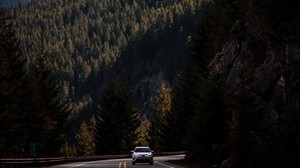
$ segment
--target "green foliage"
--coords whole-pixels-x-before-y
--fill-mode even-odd
[[[26,127],[27,122],[25,118],[27,115],[27,113],[34,109],[33,107],[28,104],[30,100],[27,99],[33,94],[30,91],[30,82],[28,79],[28,75],[25,67],[27,59],[22,53],[19,47],[12,24],[9,23],[4,10],[0,8],[0,75],[0,121],[1,125],[0,134],[0,144],[1,156],[9,156],[22,155],[22,148],[26,147],[26,143],[28,139],[28,131]]]
[[[224,144],[228,135],[228,129],[227,122],[229,118],[227,107],[224,102],[224,84],[219,78],[219,76],[215,76],[207,79],[205,84],[202,84],[197,91],[198,95],[200,95],[198,99],[193,100],[195,107],[195,114],[191,117],[190,122],[188,129],[186,140],[187,144],[188,159],[195,162],[199,162],[203,164],[218,163],[218,164],[224,159],[224,155],[226,151],[219,151],[219,149],[216,150],[212,147],[216,146],[220,146]]]
[[[168,85],[163,83],[157,92],[157,95],[154,100],[152,110],[153,110],[152,115],[149,119],[151,123],[149,129],[149,144],[153,150],[158,151],[163,151],[166,149],[164,145],[167,145],[165,144],[164,143],[164,129],[167,125],[166,116],[170,113],[172,97],[171,96],[171,90]]]
[[[95,137],[96,143],[96,154],[104,154],[123,153],[127,153],[134,147],[136,140],[137,136],[136,131],[139,125],[138,111],[133,102],[132,96],[131,96],[126,78],[122,77],[118,78],[112,74],[108,80],[108,82],[103,92],[96,116],[96,133]]]
[[[53,74],[52,67],[43,53],[31,55],[35,59],[28,62],[25,55],[21,51],[16,40],[14,30],[12,26],[4,16],[2,9],[0,18],[1,24],[0,32],[1,40],[1,65],[0,76],[1,80],[0,84],[1,92],[1,115],[0,119],[2,127],[0,140],[1,144],[1,155],[6,156],[29,156],[29,143],[37,143],[37,156],[49,156],[58,155],[60,147],[64,142],[64,136],[67,125],[67,118],[71,110],[66,100],[62,97],[59,83],[56,82]]]
[[[131,78],[130,80],[135,84],[144,79],[149,78],[156,74],[163,73],[166,78],[171,84],[179,68],[182,57],[187,50],[186,40],[193,30],[194,21],[197,15],[201,0],[189,0],[171,1],[167,0],[155,1],[142,0],[136,1],[106,0],[97,1],[93,0],[52,0],[50,1],[33,1],[25,6],[17,6],[9,10],[9,14],[13,23],[17,29],[17,37],[20,41],[21,47],[26,55],[30,55],[41,50],[45,50],[48,54],[49,59],[53,64],[52,69],[59,74],[58,78],[64,85],[65,89],[64,96],[71,100],[75,112],[72,116],[76,117],[71,132],[75,133],[82,121],[87,120],[91,117],[93,112],[97,110],[97,103],[100,101],[98,96],[105,81],[101,76],[105,76],[104,72],[107,66],[113,65],[116,61],[120,62],[118,70],[122,71],[125,70]],[[141,101],[137,103],[142,106],[145,102]],[[151,95],[146,95],[149,102]],[[134,96],[140,97],[139,93]],[[70,135],[72,138],[76,135]],[[30,61],[32,57],[28,57]]]
[[[299,23],[299,18],[300,14],[298,8],[299,10],[300,5],[299,1],[295,0],[283,1],[285,0],[268,0],[262,1],[258,0],[244,1],[240,1],[235,2],[239,5],[240,15],[244,18],[251,21],[257,20],[263,25],[272,29],[278,33],[295,33],[299,35],[297,30]]]
[[[41,155],[50,155],[57,156],[61,147],[65,142],[64,134],[66,133],[66,129],[68,126],[68,121],[67,119],[71,112],[71,108],[67,99],[64,98],[61,91],[61,84],[56,81],[55,75],[53,71],[53,66],[47,56],[48,55],[43,53],[39,53],[35,55],[31,65],[32,68],[31,75],[34,76],[32,83],[33,85],[33,91],[36,96],[32,98],[35,105],[35,113],[40,114],[36,116],[41,116],[40,122],[41,122],[40,128],[36,125],[30,126],[33,128],[39,128],[39,135],[32,136],[34,143],[38,139],[42,139],[39,145],[41,146]]]
[[[80,129],[78,133],[77,133],[75,137],[76,143],[76,152],[78,156],[90,156],[95,154],[95,148],[94,133],[90,127],[84,122],[83,122],[80,127]]]
[[[154,110],[153,114],[153,118],[156,119],[156,118],[163,119],[170,110],[171,106],[171,101],[172,99],[171,94],[171,90],[169,86],[167,84],[163,83],[160,87],[155,98],[153,105],[153,110]]]
[[[76,149],[74,145],[70,145],[66,142],[62,147],[60,150],[60,155],[64,156],[65,157],[72,157],[76,156]]]
[[[148,146],[149,144],[149,129],[151,124],[149,120],[145,117],[142,117],[140,122],[140,126],[138,127],[136,131],[137,137],[136,143],[134,144],[138,145],[143,146]]]
[[[227,132],[226,125],[226,108],[223,101],[223,90],[222,82],[216,77],[211,77],[209,68],[208,67],[211,60],[217,52],[221,49],[223,44],[229,37],[228,33],[235,18],[233,18],[234,11],[234,7],[231,2],[215,1],[204,1],[201,6],[199,23],[196,34],[192,40],[191,53],[186,58],[184,67],[177,77],[173,90],[174,97],[172,103],[171,114],[168,119],[168,124],[174,129],[166,129],[174,133],[169,134],[179,138],[175,140],[176,147],[181,147],[186,149],[188,154],[187,158],[191,161],[201,162],[205,164],[209,163],[216,159],[213,153],[213,145],[224,143]]]
[[[19,112],[11,113],[17,115],[4,115],[3,120],[12,121],[17,128],[12,128],[14,134],[9,139],[13,139],[15,134],[24,134],[25,140],[20,139],[21,147],[26,148],[26,143],[37,142],[38,155],[56,155],[66,139],[76,135],[64,136],[64,130],[70,126],[66,119],[72,111],[71,117],[76,118],[72,127],[74,134],[82,121],[90,118],[97,107],[105,78],[106,67],[112,66],[117,60],[121,62],[117,68],[121,71],[125,70],[132,77],[133,85],[143,79],[162,72],[171,83],[179,68],[183,53],[187,52],[187,38],[192,30],[201,0],[189,0],[171,1],[167,0],[157,1],[142,0],[138,1],[102,0],[104,1],[84,0],[67,1],[63,0],[53,0],[49,1],[33,1],[27,5],[18,5],[14,8],[7,9],[10,20],[17,30],[15,36],[9,35],[5,37],[16,37],[10,42],[17,43],[17,39],[21,48],[8,47],[12,50],[2,49],[6,52],[16,52],[23,60],[18,61],[13,56],[1,59],[3,66],[8,58],[13,60],[7,60],[14,70],[0,70],[4,80],[6,75],[14,78],[4,82],[1,88],[5,96],[1,97],[2,103],[7,105],[7,101],[19,106],[11,106],[9,111],[20,109],[28,111],[18,115]],[[19,100],[14,96],[5,98],[9,95],[18,94]],[[24,100],[20,97],[33,97]],[[130,58],[123,62],[121,58]],[[30,119],[36,122],[24,122]],[[34,125],[39,120],[42,124]],[[13,28],[5,28],[12,32]],[[21,128],[25,128],[31,131],[25,131]],[[130,47],[132,43],[136,47]],[[4,105],[0,107],[9,108]],[[150,99],[151,95],[146,95]],[[20,72],[24,70],[29,72]]]

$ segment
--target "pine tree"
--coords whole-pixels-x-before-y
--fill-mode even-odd
[[[76,143],[76,152],[78,156],[90,156],[95,154],[95,147],[94,136],[93,132],[89,126],[84,122],[83,122],[80,127],[80,129],[78,133],[77,133],[75,137]]]
[[[32,70],[30,74],[34,77],[32,81],[34,88],[33,87],[34,93],[33,102],[35,105],[36,111],[30,116],[38,120],[36,124],[29,127],[32,129],[39,128],[38,132],[31,131],[31,133],[36,134],[33,138],[33,142],[37,142],[37,146],[39,147],[40,151],[40,155],[55,156],[59,155],[60,148],[65,144],[65,137],[66,131],[69,126],[68,117],[72,109],[70,105],[69,100],[64,97],[62,91],[62,85],[57,81],[56,76],[57,76],[53,71],[52,65],[47,54],[43,52],[41,52],[34,55],[34,59],[31,63]],[[37,119],[37,116],[42,117]]]
[[[5,15],[4,9],[0,8],[0,77],[0,121],[1,125],[0,134],[0,148],[2,156],[17,156],[24,155],[22,149],[26,150],[26,143],[29,137],[26,127],[25,117],[27,112],[29,112],[34,109],[27,104],[29,100],[31,87],[30,82],[27,78],[28,76],[26,69],[26,64],[27,60],[20,49],[19,44],[15,36],[15,32],[13,26],[9,23],[8,19]]]
[[[145,116],[141,118],[141,121],[139,126],[136,131],[137,135],[137,137],[136,144],[142,146],[148,146],[149,144],[149,129],[151,124],[147,117]]]
[[[212,15],[208,10],[213,10],[216,8],[209,8],[209,3],[204,1],[201,7],[202,11],[201,19],[198,23],[202,24],[198,26],[197,33],[195,38],[193,38],[191,52],[185,59],[182,71],[178,74],[174,85],[173,94],[174,94],[171,108],[172,114],[168,119],[169,125],[176,126],[173,129],[173,133],[175,137],[174,142],[175,146],[180,147],[181,149],[185,148],[185,139],[187,135],[188,125],[190,119],[195,113],[195,105],[192,101],[198,99],[200,95],[195,92],[198,88],[197,82],[205,82],[205,80],[208,76],[209,72],[208,67],[209,59],[212,58],[212,53],[208,53],[211,48],[210,43],[213,34],[211,31],[215,23],[211,16],[210,18],[208,14],[209,13]]]
[[[172,98],[171,95],[171,90],[167,85],[163,83],[157,92],[157,96],[155,98],[153,105],[153,113],[150,119],[151,124],[149,130],[149,144],[153,150],[158,151],[162,151],[167,148],[163,145],[163,140],[164,134],[163,130],[167,123],[166,122],[166,117],[170,111]]]
[[[134,106],[132,98],[128,86],[128,81],[124,78],[120,78],[118,79],[115,75],[111,75],[105,88],[103,92],[96,116],[96,136],[95,134],[96,141],[96,153],[99,154],[126,153],[132,149],[135,143],[137,137],[136,130],[139,125],[139,121],[136,107]]]
[[[228,6],[228,4],[222,4],[221,1],[204,1],[201,7],[199,24],[195,35],[192,42],[191,53],[187,56],[183,70],[178,76],[175,83],[173,91],[172,112],[168,119],[168,124],[175,127],[172,134],[181,136],[176,143],[182,145],[187,151],[187,158],[191,161],[196,161],[204,163],[211,163],[213,156],[212,144],[219,143],[214,140],[214,134],[211,133],[212,130],[216,130],[216,128],[225,129],[226,121],[226,117],[223,118],[223,111],[216,107],[224,108],[224,104],[222,100],[222,86],[214,77],[210,76],[209,64],[215,53],[221,49],[223,43],[229,36],[225,34],[229,29],[231,19],[232,6]],[[222,134],[218,134],[220,141],[224,141],[224,134],[226,134],[226,129]],[[215,123],[215,121],[220,121],[220,123]],[[173,131],[169,127],[167,130]],[[220,19],[224,17],[225,19]],[[218,114],[220,114],[218,119]]]
[[[25,54],[23,54],[15,37],[15,33],[12,26],[4,16],[2,9],[0,21],[1,23],[0,34],[1,38],[0,43],[1,43],[0,54],[1,60],[0,83],[1,113],[0,117],[1,125],[1,134],[0,141],[3,155],[11,155],[16,156],[25,155],[29,155],[28,147],[30,143],[36,143],[38,151],[38,155],[56,155],[58,152],[63,140],[67,117],[70,109],[67,102],[61,98],[60,89],[59,84],[54,81],[54,76],[49,65],[45,61],[40,55],[34,57],[38,59],[34,62],[34,66],[27,61]]]

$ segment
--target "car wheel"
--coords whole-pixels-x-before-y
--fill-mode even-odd
[[[135,165],[137,163],[133,162],[132,161],[132,165]]]
[[[150,165],[153,165],[153,162],[149,162]]]

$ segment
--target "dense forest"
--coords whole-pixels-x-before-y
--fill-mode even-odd
[[[0,6],[5,7],[13,7],[17,5],[18,3],[22,4],[26,4],[30,2],[32,0],[0,0]]]
[[[135,1],[131,0],[125,1],[105,1],[83,0],[74,1],[53,0],[49,1],[35,1],[25,6],[18,6],[14,9],[10,10],[10,17],[14,19],[14,24],[17,29],[16,34],[26,55],[30,55],[35,52],[43,50],[47,51],[52,62],[54,71],[58,73],[60,80],[64,85],[65,96],[70,99],[74,107],[74,118],[78,118],[80,121],[75,121],[77,126],[84,119],[89,119],[92,115],[98,105],[101,89],[106,77],[107,72],[110,68],[115,67],[117,71],[124,71],[130,76],[135,98],[141,100],[138,105],[144,107],[143,113],[147,113],[149,104],[161,82],[166,81],[172,83],[180,65],[182,58],[188,51],[188,38],[193,30],[198,13],[197,12],[200,5],[200,1],[185,0],[183,1]]]
[[[124,1],[115,0],[111,1],[78,0],[74,1],[57,0],[41,1],[36,0],[26,5],[19,4],[15,8],[5,9],[8,17],[15,31],[15,37],[28,64],[34,61],[33,55],[37,53],[45,53],[48,60],[51,64],[51,69],[55,75],[55,80],[61,84],[60,98],[67,101],[72,110],[68,116],[68,120],[71,124],[66,136],[70,144],[74,144],[75,136],[82,122],[88,123],[91,118],[96,115],[101,96],[111,72],[128,74],[130,89],[140,114],[148,116],[156,93],[162,83],[171,84],[177,73],[184,55],[188,52],[189,40],[194,27],[201,2],[189,0],[179,1],[136,1],[132,0]]]
[[[37,156],[79,156],[126,153],[136,145],[149,145],[156,151],[169,151],[186,150],[186,162],[204,166],[218,165],[222,167],[300,167],[300,114],[299,73],[300,55],[299,43],[300,35],[300,3],[295,0],[287,2],[283,0],[249,1],[227,0],[104,0],[100,1],[90,0],[33,0],[25,6],[20,4],[13,8],[1,9],[0,40],[1,45],[0,82],[0,120],[1,124],[0,143],[1,157],[28,157],[29,153],[28,145],[35,143],[37,150]]]

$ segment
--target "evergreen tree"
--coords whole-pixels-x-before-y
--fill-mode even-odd
[[[30,82],[27,78],[28,76],[26,69],[26,64],[27,60],[20,49],[19,44],[15,36],[15,32],[13,26],[9,23],[8,19],[5,14],[4,10],[0,7],[0,77],[0,121],[1,125],[0,134],[0,148],[2,156],[19,156],[25,153],[21,151],[27,149],[26,143],[29,137],[28,135],[28,131],[26,128],[26,122],[25,117],[27,112],[29,112],[34,109],[27,104],[29,100],[31,87]]]
[[[212,76],[206,80],[206,83],[201,85],[197,91],[200,97],[192,102],[195,104],[195,114],[191,117],[186,139],[187,145],[187,159],[191,161],[198,162],[202,164],[219,164],[225,158],[228,151],[223,150],[225,141],[228,135],[227,123],[229,115],[227,109],[227,107],[224,102],[224,93],[223,89],[224,85],[218,76]]]
[[[214,56],[211,50],[212,38],[213,34],[212,30],[215,24],[213,15],[214,15],[216,11],[211,12],[208,10],[216,10],[215,7],[210,7],[213,5],[208,2],[203,2],[202,6],[201,17],[199,28],[197,31],[197,37],[193,38],[192,51],[185,59],[185,63],[182,70],[177,77],[175,82],[173,91],[174,97],[171,108],[172,114],[168,120],[170,125],[175,125],[174,131],[174,135],[179,138],[174,141],[178,141],[175,143],[177,147],[185,148],[184,146],[186,139],[188,128],[188,124],[191,118],[196,112],[195,105],[193,101],[199,99],[200,95],[196,91],[201,84],[205,83],[205,81],[208,77],[209,73],[208,66],[210,59]],[[202,82],[199,84],[196,82]]]
[[[129,89],[128,83],[125,78],[118,78],[113,75],[111,75],[105,88],[103,92],[96,116],[96,133],[95,137],[96,143],[96,153],[99,154],[125,153],[128,153],[134,146],[137,137],[136,130],[139,125],[138,111],[134,105]]]
[[[225,3],[222,1],[204,1],[201,7],[199,24],[195,35],[192,42],[191,52],[186,58],[184,67],[182,71],[178,76],[175,83],[173,91],[174,97],[172,103],[172,115],[169,116],[168,121],[170,126],[175,127],[173,130],[173,134],[177,136],[181,135],[181,138],[177,139],[176,142],[187,150],[187,160],[200,162],[207,164],[212,162],[213,156],[212,144],[224,143],[226,132],[226,110],[221,109],[224,107],[222,88],[222,84],[216,77],[210,76],[209,64],[215,53],[221,49],[223,42],[227,40],[229,34],[227,34],[234,19],[232,18],[233,6],[229,6],[229,2]],[[211,131],[219,130],[218,129],[225,131],[220,134],[214,135]]]
[[[0,139],[1,145],[1,154],[6,155],[18,156],[23,155],[29,155],[29,143],[37,143],[38,155],[57,155],[65,133],[66,120],[69,114],[69,107],[67,102],[62,98],[59,84],[54,81],[53,74],[49,65],[41,55],[33,56],[37,59],[32,64],[28,63],[26,57],[21,51],[18,45],[12,26],[4,16],[2,9],[1,12],[1,26],[0,30],[1,42],[0,54],[1,60],[0,82],[1,100],[1,135]]]
[[[61,147],[60,151],[60,155],[64,156],[65,157],[75,157],[76,155],[76,150],[75,145],[71,145],[67,142],[65,142],[65,144]]]
[[[60,80],[67,84],[70,94],[66,95],[72,98],[72,102],[79,114],[80,119],[75,120],[73,133],[81,123],[81,122],[92,115],[92,111],[96,111],[98,100],[99,85],[103,85],[103,81],[95,81],[92,75],[100,73],[98,71],[121,57],[125,58],[120,68],[126,70],[136,84],[144,78],[148,78],[154,74],[163,73],[166,78],[171,84],[176,74],[179,66],[178,62],[182,59],[181,53],[186,51],[188,45],[183,45],[193,28],[194,21],[197,15],[197,8],[201,0],[192,0],[172,1],[166,0],[158,2],[154,1],[128,1],[120,2],[120,0],[102,1],[72,1],[53,0],[49,1],[33,1],[26,5],[19,5],[14,8],[8,9],[12,22],[16,25],[17,31],[17,36],[26,55],[31,55],[41,50],[47,50],[53,66],[54,71],[58,72]],[[90,97],[91,101],[87,106],[86,97]],[[132,48],[129,43],[134,43],[135,49]],[[141,106],[146,102],[139,102]],[[29,56],[29,61],[33,58]],[[128,57],[134,61],[129,61]],[[146,98],[150,101],[150,96]],[[128,48],[129,52],[125,52]],[[155,27],[156,29],[150,30]]]
[[[80,129],[78,133],[77,133],[75,137],[76,143],[76,152],[78,156],[90,156],[95,154],[95,144],[93,130],[84,122],[83,122],[80,127]]]
[[[148,146],[149,144],[149,129],[151,124],[147,117],[145,116],[141,118],[140,126],[138,127],[136,131],[137,135],[137,137],[136,144],[139,145],[144,146]]]
[[[153,111],[152,115],[150,119],[151,124],[149,130],[149,144],[151,148],[157,151],[163,151],[166,149],[163,143],[164,142],[163,140],[164,134],[163,130],[167,123],[166,122],[166,117],[170,111],[172,98],[171,95],[171,89],[164,83],[163,82],[157,92],[157,96],[155,98],[152,109]]]
[[[34,59],[31,64],[32,69],[31,74],[33,77],[33,88],[34,94],[33,101],[36,109],[33,115],[30,117],[40,121],[29,127],[32,129],[37,129],[40,131],[31,131],[32,135],[32,142],[37,142],[38,149],[39,155],[54,156],[60,155],[59,154],[60,149],[65,142],[65,135],[67,130],[69,126],[68,115],[70,115],[72,109],[70,105],[69,100],[64,97],[62,93],[62,85],[57,81],[55,73],[53,71],[53,66],[48,58],[47,54],[41,52],[34,55]],[[42,118],[35,118],[39,116]]]

